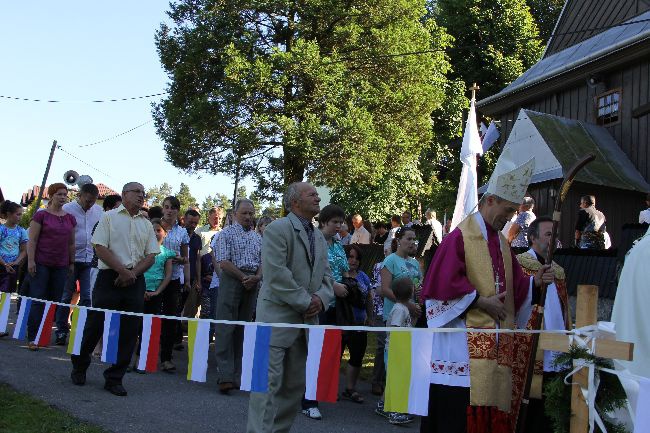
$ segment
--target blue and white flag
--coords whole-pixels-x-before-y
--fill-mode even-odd
[[[243,354],[242,359],[241,390],[256,392],[268,392],[268,372],[269,360],[270,340],[272,328],[268,326],[261,326],[256,324],[244,325],[244,331]]]

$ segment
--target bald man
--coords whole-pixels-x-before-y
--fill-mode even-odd
[[[149,220],[139,212],[144,202],[145,190],[141,184],[134,182],[125,184],[122,191],[122,205],[105,213],[99,223],[92,238],[92,242],[99,260],[98,265],[99,270],[94,288],[92,300],[93,307],[122,311],[143,312],[145,285],[143,274],[154,262],[155,255],[160,252],[153,228]],[[117,396],[126,396],[127,392],[122,385],[122,379],[128,366],[136,342],[140,317],[121,314],[119,325],[119,338],[116,362],[104,371],[105,384],[103,388]],[[83,386],[86,380],[86,373],[91,361],[91,353],[102,335],[104,324],[104,313],[99,311],[88,311],[79,355],[71,355],[73,368],[71,377],[73,384]]]

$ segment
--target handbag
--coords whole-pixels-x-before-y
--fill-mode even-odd
[[[359,308],[363,308],[365,307],[363,298],[356,279],[349,277],[344,277],[342,282],[346,287],[348,291],[348,295],[345,298],[336,296],[336,325],[341,326],[353,326],[358,324],[354,317],[353,307]]]

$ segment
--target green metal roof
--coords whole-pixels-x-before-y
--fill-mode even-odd
[[[576,180],[580,182],[642,192],[650,192],[650,186],[638,171],[610,134],[605,128],[584,122],[551,115],[523,109],[562,167],[564,173],[572,166],[576,160],[590,153],[596,154],[596,160],[589,164],[577,174]]]

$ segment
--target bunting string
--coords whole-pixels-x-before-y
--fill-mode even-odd
[[[140,313],[105,309],[94,307],[82,307],[90,311],[96,311],[106,313],[116,313],[120,315],[126,315],[142,317],[149,316],[162,319],[192,322],[198,322],[231,325],[239,325],[244,326],[254,324],[278,328],[311,329],[332,329],[346,331],[387,332],[415,332],[413,331],[436,333],[463,333],[470,332],[504,334],[558,334],[567,335],[586,336],[583,330],[545,330],[474,328],[409,328],[387,327],[356,326],[312,325],[306,324],[254,322],[227,320],[216,319],[194,318],[160,315],[153,315],[146,313]],[[31,302],[51,303],[53,305],[72,308],[78,308],[77,305],[45,300],[22,295],[18,295],[21,299]],[[21,303],[21,311],[23,307],[23,303]]]
[[[72,308],[72,323],[67,353],[78,355],[88,311],[102,312],[104,316],[102,362],[116,363],[121,315],[143,317],[143,326],[138,369],[155,373],[157,366],[161,319],[188,321],[188,357],[187,380],[206,383],[208,365],[209,335],[211,323],[244,326],[241,390],[253,392],[267,392],[270,342],[272,328],[293,328],[310,330],[305,368],[306,380],[305,398],[326,402],[336,402],[339,390],[342,331],[390,332],[390,340],[385,398],[385,406],[388,410],[426,416],[428,408],[428,389],[433,333],[462,332],[546,334],[560,334],[569,335],[572,343],[588,348],[592,354],[595,349],[594,337],[599,328],[594,325],[568,331],[558,330],[547,330],[460,328],[412,328],[316,325],[252,322],[177,317],[120,311],[74,305],[18,295],[22,299],[13,334],[14,339],[25,340],[27,319],[33,302],[45,303],[45,307],[36,340],[39,346],[48,346],[56,308]],[[604,427],[594,404],[594,397],[599,385],[595,370],[601,370],[634,380],[641,380],[638,376],[597,367],[592,364],[580,364],[564,379],[567,384],[569,378],[582,367],[589,367],[589,379],[587,387],[580,387],[589,408],[590,432],[596,424],[604,431]],[[0,330],[6,330],[12,294],[0,292]]]

